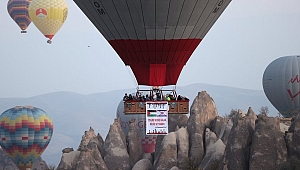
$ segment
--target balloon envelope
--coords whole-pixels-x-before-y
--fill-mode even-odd
[[[82,0],[73,0],[106,39],[118,54],[125,64],[130,66],[136,78],[139,85],[161,86],[170,85],[175,85],[183,67],[186,63],[195,49],[231,1],[232,0],[96,0],[92,1]]]
[[[4,151],[10,156],[14,163],[18,166],[20,170],[24,170],[27,168],[31,168],[37,158],[41,155],[48,145],[51,139],[53,131],[53,126],[52,121],[49,117],[46,112],[38,108],[30,106],[18,106],[5,111],[1,114],[0,119],[0,144]]]
[[[65,1],[63,0],[32,0],[29,6],[29,14],[32,21],[37,28],[41,31],[43,35],[51,40],[53,37],[58,31],[62,26],[66,19],[68,14],[68,7]]]
[[[299,78],[300,72],[300,56],[286,56],[277,59],[270,63],[265,70],[263,77],[263,88],[266,95],[269,100],[276,109],[285,117],[290,117],[298,115],[300,110],[300,76]]]
[[[118,106],[116,114],[117,118],[119,118],[121,127],[125,134],[126,135],[128,134],[129,130],[129,122],[131,119],[135,119],[136,121],[137,126],[140,131],[140,134],[142,142],[142,146],[145,153],[151,153],[155,151],[156,140],[157,136],[155,135],[146,135],[146,113],[144,114],[135,114],[125,115],[124,112],[124,103],[125,102],[121,101]]]
[[[9,14],[11,17],[23,31],[27,29],[31,22],[31,20],[29,16],[28,9],[30,2],[30,0],[9,0],[7,5],[7,9]]]

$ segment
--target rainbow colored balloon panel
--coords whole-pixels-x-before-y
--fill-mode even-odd
[[[17,106],[2,113],[0,117],[0,145],[3,149],[11,158],[14,162],[19,168],[21,170],[31,167],[38,157],[41,155],[48,145],[51,139],[53,132],[53,125],[52,121],[45,111],[35,107],[29,106]]]
[[[30,23],[31,23],[31,19],[30,19],[28,10],[30,2],[30,0],[9,0],[7,5],[7,9],[9,14],[11,17],[17,24],[21,29],[22,30],[26,30]]]

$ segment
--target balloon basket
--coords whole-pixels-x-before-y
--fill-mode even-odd
[[[146,114],[146,102],[151,102],[156,101],[158,102],[167,101],[169,106],[169,110],[168,113],[171,114],[188,114],[189,112],[189,99],[188,99],[184,97],[177,98],[181,95],[177,95],[176,91],[174,90],[163,90],[159,89],[155,91],[153,90],[138,90],[136,94],[132,99],[130,98],[124,100],[124,113],[127,114]],[[168,96],[169,96],[173,97],[168,99],[168,101],[165,97],[155,98],[154,100],[153,95],[156,94],[156,96],[159,92],[159,96],[165,96],[163,92],[168,92]],[[149,99],[141,97],[143,92],[145,92],[149,93]]]

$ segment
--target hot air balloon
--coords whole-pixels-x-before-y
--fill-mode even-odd
[[[134,74],[139,85],[156,86],[176,85],[177,81],[182,69],[198,45],[231,1],[232,0],[95,0],[91,1],[83,0],[73,0],[115,50],[125,64],[125,65],[130,66]]]
[[[300,76],[299,78],[300,72],[300,56],[285,56],[277,59],[271,62],[267,67],[264,72],[262,82],[264,91],[267,97],[274,107],[285,117],[292,117],[297,116],[300,112]]]
[[[30,106],[17,106],[3,112],[0,117],[0,145],[5,152],[10,156],[14,163],[18,166],[20,170],[25,170],[32,167],[37,158],[41,155],[48,145],[51,139],[53,131],[53,126],[52,121],[49,117],[46,112],[38,108]]]
[[[118,106],[116,114],[117,118],[119,118],[121,127],[125,134],[126,135],[128,134],[129,130],[129,122],[131,119],[135,119],[139,130],[140,130],[140,134],[142,141],[142,146],[145,153],[151,153],[155,151],[155,147],[157,135],[146,135],[146,115],[144,114],[135,114],[125,115],[124,112],[123,102],[122,100]]]
[[[11,17],[17,24],[21,29],[22,30],[21,33],[26,33],[26,30],[29,25],[30,25],[31,21],[30,17],[29,16],[28,9],[30,2],[30,0],[9,0],[7,5],[7,9],[9,14]]]
[[[62,26],[66,19],[68,14],[68,7],[65,1],[63,0],[32,0],[29,6],[29,14],[31,19],[34,24],[40,31],[44,36],[48,38],[47,43],[51,44],[51,41],[53,37],[58,31]]]

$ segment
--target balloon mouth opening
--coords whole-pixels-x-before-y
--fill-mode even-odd
[[[22,170],[31,170],[31,166],[19,166],[19,169]]]
[[[44,36],[50,40],[52,40],[52,39],[54,35],[46,35]]]

